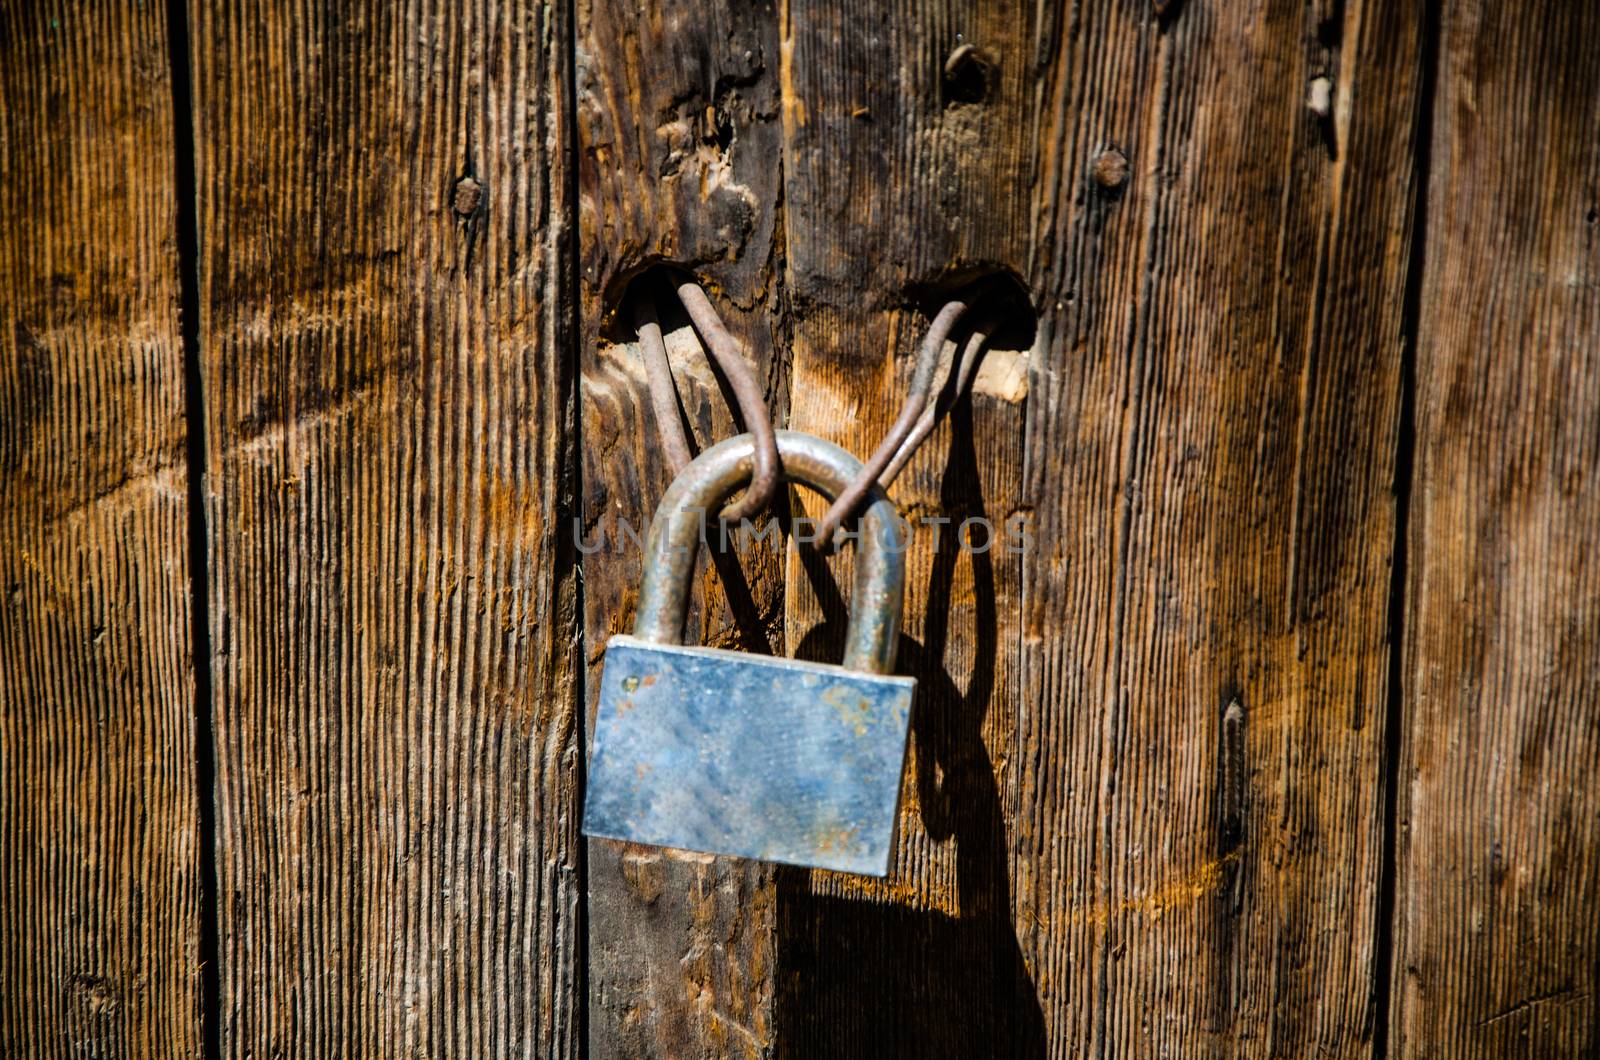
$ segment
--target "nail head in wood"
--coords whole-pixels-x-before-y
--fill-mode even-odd
[[[452,204],[453,211],[459,216],[464,218],[469,217],[476,213],[483,200],[483,186],[472,177],[463,177],[455,186]]]
[[[1093,161],[1091,172],[1094,180],[1100,187],[1109,191],[1122,188],[1128,179],[1129,169],[1129,160],[1120,150],[1113,148],[1101,152]]]

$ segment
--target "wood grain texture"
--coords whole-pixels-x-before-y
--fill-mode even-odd
[[[1022,276],[1040,313],[1021,410],[979,394],[970,417],[895,493],[904,507],[1025,517],[1034,545],[1017,563],[914,549],[907,643],[924,686],[896,875],[882,888],[819,876],[783,889],[778,1026],[785,1055],[965,1056],[987,1040],[997,1055],[1361,1055],[1371,1050],[1382,829],[1387,622],[1404,288],[1420,50],[1418,5],[1348,4],[1331,13],[1292,3],[1148,7],[1100,2],[1041,12],[1007,5],[856,6],[792,1],[784,16],[788,284],[794,310],[793,425],[866,448],[896,412],[920,293],[988,269]],[[947,58],[970,43],[990,66],[979,85],[945,76]],[[788,616],[795,635],[831,609],[814,605],[792,570]],[[1309,85],[1330,80],[1328,117],[1308,108]]]
[[[170,40],[160,6],[0,4],[0,1055],[196,1056],[202,1043],[200,795],[214,795],[223,1054],[566,1057],[1575,1056],[1600,1051],[1600,801],[1586,772],[1600,757],[1597,542],[1600,474],[1600,13],[1576,2],[1439,4],[1437,91],[1427,97],[1423,0],[1012,3],[482,4],[190,3],[198,201],[178,202]],[[668,480],[625,300],[670,275],[698,277],[766,383],[776,421],[869,451],[897,413],[920,336],[944,297],[990,277],[1006,323],[975,386],[891,491],[915,526],[900,667],[920,683],[893,875],[883,882],[579,838],[582,734],[608,636],[632,625],[645,526]],[[793,514],[821,514],[817,497],[792,495],[772,515],[784,536],[712,553],[698,566],[687,640],[748,651],[837,656],[851,560],[793,547]],[[209,635],[193,646],[177,210],[198,211]],[[697,449],[741,430],[725,384],[666,297],[662,309],[684,418]],[[215,793],[202,793],[194,697],[195,654],[214,683]],[[1402,394],[1415,384],[1415,463],[1405,509],[1393,492],[1407,466]],[[1395,827],[1393,920],[1382,896],[1386,824]],[[1419,262],[1412,211],[1422,165],[1430,166]],[[1394,573],[1400,511],[1408,511],[1405,579]]]
[[[1186,6],[1140,26],[1109,10],[1059,40],[1066,121],[1050,134],[1062,176],[1038,207],[1066,235],[1033,259],[1041,301],[1056,308],[1030,425],[1029,496],[1037,500],[1039,548],[1026,575],[1021,812],[1029,830],[1017,850],[1019,913],[1059,1053],[1078,1045],[1148,1055],[1362,1055],[1372,1048],[1379,888],[1395,463],[1420,57],[1420,4],[1350,3],[1332,10],[1268,2],[1247,7]],[[1126,194],[1107,203],[1082,166],[1108,143],[1120,143],[1131,162]],[[1316,79],[1331,81],[1332,109],[1326,119],[1308,106]]]
[[[593,716],[605,640],[631,628],[641,572],[643,534],[672,472],[663,459],[627,301],[632,283],[655,284],[683,411],[694,451],[739,432],[730,396],[680,310],[660,282],[668,265],[698,278],[767,387],[775,421],[782,424],[781,145],[776,22],[771,4],[671,4],[641,8],[608,0],[583,0],[577,5],[575,42],[583,321],[581,418],[583,507],[583,559],[588,707]],[[768,1055],[772,1042],[773,900],[768,866],[594,840],[589,845],[589,1044],[592,1057],[723,1057]],[[781,647],[782,573],[778,550],[769,541],[701,560],[685,641],[767,654]]]
[[[1016,520],[1029,518],[1021,501],[1027,395],[983,386],[938,429],[890,492],[913,528],[898,671],[917,677],[918,689],[894,863],[887,881],[789,870],[780,883],[779,1056],[946,1057],[1040,1055],[1045,1020],[1012,923],[1010,838],[1015,835],[1023,557],[1013,545]],[[1034,13],[1020,4],[853,5],[790,1],[784,13],[788,274],[794,340],[791,423],[866,455],[900,412],[920,342],[943,298],[981,275],[1022,276],[1027,266],[1030,84],[1024,53]],[[850,556],[825,564],[805,549],[790,564],[788,626],[791,645],[801,657],[837,659],[845,618]],[[993,369],[1006,361],[1025,379],[1033,319],[1024,297],[985,362]],[[944,75],[948,57],[964,43],[975,46],[960,84]],[[807,497],[813,518],[826,505]]]
[[[1401,761],[1392,1055],[1412,1057],[1591,1056],[1600,1050],[1600,798],[1593,781],[1600,750],[1600,556],[1600,144],[1600,11],[1592,5],[1550,2],[1509,5],[1472,2],[1444,5],[1417,369],[1417,460],[1411,517],[1404,754]]]
[[[217,764],[221,1048],[230,1055],[577,1056],[581,1041],[575,577],[562,526],[572,513],[571,238],[564,97],[567,31],[561,11],[545,5],[197,3],[191,6],[201,265]]]
[[[7,3],[0,13],[0,435],[0,1056],[196,1056],[200,1050],[198,837],[187,542],[183,350],[180,338],[171,91],[163,8],[156,6]]]

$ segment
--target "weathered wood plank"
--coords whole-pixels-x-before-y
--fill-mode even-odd
[[[1151,1055],[1359,1055],[1371,1049],[1379,888],[1394,467],[1420,55],[1420,4],[1351,3],[1332,9],[1270,4],[1168,9],[1167,22],[1062,35],[1063,71],[1091,71],[1063,85],[1086,120],[1059,140],[1065,177],[1047,213],[1075,230],[1035,261],[1044,300],[1067,305],[1049,329],[1058,354],[1031,433],[1030,488],[1039,506],[1039,548],[1029,572],[1024,702],[1041,704],[1022,724],[1023,818],[1032,827],[1018,854],[1018,921],[1029,933],[1055,1041]],[[1127,194],[1107,207],[1081,161],[1117,141],[1132,161]]]
[[[581,1035],[574,555],[561,530],[572,513],[571,228],[564,79],[569,32],[559,5],[195,4],[191,8],[200,216],[203,354],[213,559],[211,626],[216,702],[222,1049],[231,1055],[578,1055]]]
[[[1600,1045],[1600,800],[1592,779],[1600,753],[1600,553],[1600,156],[1600,8],[1553,1],[1523,4],[1443,4],[1417,372],[1416,463],[1411,519],[1404,718],[1407,741],[1401,764],[1391,1055],[1469,1057],[1593,1055]]]
[[[672,473],[663,459],[626,298],[630,284],[652,263],[672,263],[704,281],[715,305],[777,401],[772,413],[782,423],[781,216],[778,56],[775,14],[770,4],[674,4],[643,9],[607,0],[585,0],[577,5],[576,30],[583,336],[581,413],[583,512],[586,551],[605,536],[606,547],[583,558],[588,704],[592,718],[605,640],[631,628],[643,556],[622,521],[641,536]],[[589,844],[589,1044],[594,1057],[760,1057],[770,1051],[773,924],[770,870],[759,864],[594,841]],[[764,546],[702,562],[686,634],[688,641],[763,653],[781,647],[781,566],[775,548]],[[739,431],[728,400],[684,320],[658,286],[677,384],[696,451]]]
[[[793,424],[865,449],[892,420],[915,315],[902,309],[929,281],[987,267],[1017,272],[1041,311],[1023,411],[981,395],[947,473],[939,449],[897,494],[903,505],[1026,515],[1034,545],[1016,566],[972,562],[914,550],[909,632],[926,688],[897,877],[881,889],[818,876],[783,890],[778,1026],[787,1055],[967,1055],[985,1037],[1007,1055],[1249,1055],[1369,1052],[1381,849],[1388,594],[1404,287],[1419,58],[1417,5],[1348,4],[1330,14],[1289,3],[1147,7],[1098,2],[1042,13],[999,5],[892,8],[792,2],[785,14],[788,277],[794,315]],[[945,78],[945,62],[963,44],[976,45],[988,71]],[[798,634],[820,613],[791,573],[790,629]],[[967,822],[943,820],[928,791],[948,794]],[[1325,117],[1311,108],[1321,77],[1332,102]]]
[[[791,1057],[940,1057],[1040,1055],[1045,1021],[1012,924],[1010,838],[1014,839],[1023,556],[1013,548],[1016,518],[1028,518],[1022,502],[1026,387],[994,388],[987,378],[938,430],[890,492],[913,528],[899,669],[919,681],[893,874],[883,882],[828,873],[785,872],[780,889],[778,1052]],[[1034,12],[1022,4],[860,5],[790,2],[784,16],[788,274],[794,340],[791,423],[866,455],[898,415],[921,341],[942,299],[983,273],[1022,277],[1027,269],[1030,78],[1024,54]],[[798,551],[789,573],[788,633],[795,652],[808,658],[837,658],[851,557],[824,564]],[[1007,362],[1025,383],[1033,316],[1023,298],[985,362],[992,371]],[[963,43],[976,45],[966,64],[946,62]],[[807,497],[808,514],[819,516],[826,505]]]
[[[182,343],[180,337],[173,114],[163,6],[18,3],[0,8],[0,451],[0,946],[0,1054],[7,1056],[198,1056],[201,1048],[197,796],[191,656]]]

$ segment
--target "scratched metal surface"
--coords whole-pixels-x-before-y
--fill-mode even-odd
[[[879,876],[888,872],[915,679],[855,672],[833,665],[650,642],[619,634],[608,642],[589,775],[583,831],[594,836]]]

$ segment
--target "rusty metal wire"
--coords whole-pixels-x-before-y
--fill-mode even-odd
[[[750,517],[768,506],[779,482],[780,467],[774,430],[761,386],[703,289],[691,280],[676,285],[677,294],[698,333],[732,389],[741,416],[754,441],[754,464],[752,478],[742,498],[722,511],[722,518],[733,522]],[[690,463],[692,456],[680,418],[676,390],[652,292],[642,289],[635,298],[634,321],[644,358],[652,406],[668,462],[676,475]]]
[[[644,360],[652,408],[667,461],[675,476],[691,461],[692,456],[680,416],[676,390],[653,296],[647,291],[641,291],[634,300],[634,322]]]
[[[954,371],[954,383],[949,386],[945,400],[936,402],[923,411],[916,424],[878,480],[879,485],[886,490],[898,476],[913,455],[931,433],[941,413],[957,400],[967,387],[985,346],[999,326],[998,320],[991,315],[981,320],[969,336]],[[945,393],[951,376],[948,369],[934,388],[934,393]]]
[[[887,487],[934,428],[940,409],[935,397],[950,378],[950,359],[944,356],[944,347],[952,330],[981,292],[974,292],[948,301],[933,319],[921,347],[907,398],[895,423],[863,467],[861,474],[841,493],[826,512],[818,528],[819,540],[831,546],[841,525],[875,486]],[[951,400],[967,384],[983,346],[996,326],[988,317],[972,332],[955,371],[957,385]]]
[[[764,390],[746,363],[737,343],[725,327],[705,293],[697,283],[691,281],[678,284],[677,293],[691,319],[732,388],[743,419],[755,442],[754,467],[750,483],[742,499],[724,510],[723,517],[731,521],[747,518],[767,507],[778,485],[780,469],[775,435],[764,396]]]

